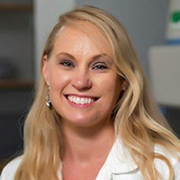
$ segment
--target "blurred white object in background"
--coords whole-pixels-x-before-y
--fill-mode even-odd
[[[166,38],[166,44],[171,45],[180,45],[180,0],[170,0],[169,9],[169,11],[167,21]]]
[[[149,52],[149,58],[150,74],[150,78],[153,92],[158,103],[164,105],[180,107],[180,46],[155,46],[157,47],[152,47]]]

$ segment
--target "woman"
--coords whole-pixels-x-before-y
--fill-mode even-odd
[[[180,144],[179,140],[174,136],[165,120],[156,110],[149,95],[147,83],[131,42],[122,25],[113,17],[106,12],[95,7],[85,6],[76,9],[60,16],[59,22],[54,27],[46,43],[42,57],[42,64],[41,69],[42,75],[37,96],[25,123],[24,146],[24,154],[7,165],[3,171],[2,176],[2,180],[81,180],[111,180],[139,180],[143,179],[148,180],[155,180],[159,179],[176,180],[180,179],[180,158],[179,156]]]

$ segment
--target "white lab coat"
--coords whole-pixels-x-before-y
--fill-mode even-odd
[[[117,138],[103,166],[99,172],[95,180],[144,180],[140,171],[139,170],[137,166],[132,159],[129,153],[119,138]],[[21,161],[22,157],[23,156],[21,156],[12,161],[3,169],[0,180],[13,180],[14,176],[15,173]],[[160,147],[156,146],[154,150],[156,152],[164,155],[171,161],[174,170],[175,176],[174,180],[180,180],[180,162],[173,158],[168,154],[163,151]],[[162,161],[157,159],[158,160],[154,160],[157,169],[161,174],[163,178],[163,180],[168,180],[169,174],[169,170],[167,165]],[[62,168],[59,168],[58,175],[60,180],[62,180],[61,169]]]

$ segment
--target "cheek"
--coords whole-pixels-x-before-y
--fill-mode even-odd
[[[63,90],[63,89],[70,81],[70,76],[66,74],[68,73],[64,73],[61,71],[54,70],[50,72],[49,84],[51,89],[54,90],[59,90],[59,91]]]
[[[104,94],[106,93],[106,94],[114,99],[114,98],[118,98],[120,93],[121,87],[121,83],[120,78],[114,75],[115,76],[109,76],[107,77],[98,84],[101,84],[101,89]]]

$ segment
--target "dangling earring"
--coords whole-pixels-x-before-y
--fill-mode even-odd
[[[52,109],[52,106],[50,97],[50,93],[49,90],[50,92],[50,87],[48,85],[48,92],[46,96],[46,105],[50,108],[48,109]]]

